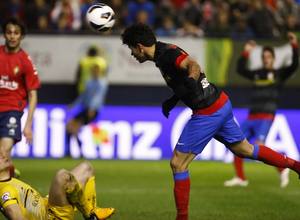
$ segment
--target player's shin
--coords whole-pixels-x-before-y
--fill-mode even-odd
[[[90,187],[94,186],[94,182],[93,184],[94,179],[89,179],[87,183],[88,183],[88,189],[86,185],[84,189],[83,189],[78,182],[74,179],[74,185],[71,187],[67,187],[66,191],[67,197],[69,201],[72,205],[75,205],[78,210],[82,213],[85,218],[89,218],[89,217],[92,213],[92,211],[95,207],[95,199],[91,198],[93,197],[93,191],[95,192],[95,189],[91,190]]]
[[[295,171],[296,172],[300,175],[300,162],[281,154],[263,145],[254,145],[254,147],[253,158],[261,161],[267,164],[282,168],[289,168]]]
[[[190,180],[188,171],[183,171],[185,172],[175,173],[174,174],[174,195],[177,211],[177,215],[176,220],[187,220],[188,218],[189,195],[190,191]]]
[[[96,195],[95,180],[95,176],[91,176],[87,181],[85,186],[83,190],[83,197],[85,198],[86,202],[86,206],[87,206],[89,210],[94,210],[96,206]]]

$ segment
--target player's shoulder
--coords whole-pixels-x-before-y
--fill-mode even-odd
[[[179,55],[183,53],[188,54],[187,52],[186,52],[181,48],[177,45],[176,44],[168,43],[164,43],[162,46],[163,50],[165,55],[171,55],[169,54]]]
[[[14,182],[13,179],[11,179],[4,181],[0,181],[0,196],[2,200],[11,195],[15,194],[17,190],[16,189],[15,185],[12,183]]]
[[[12,179],[5,181],[1,181],[0,184],[0,205],[3,209],[4,208],[8,206],[13,204],[17,204],[19,196],[18,195],[18,191],[15,185],[13,184],[14,180]]]
[[[19,59],[23,60],[21,61],[27,63],[32,63],[32,60],[30,56],[24,49],[20,48],[20,49],[17,54],[18,58],[19,56]]]

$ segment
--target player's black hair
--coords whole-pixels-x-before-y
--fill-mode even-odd
[[[26,29],[24,23],[19,20],[16,18],[13,17],[8,19],[2,24],[2,32],[5,33],[7,25],[10,24],[12,24],[20,27],[22,37],[23,35],[24,37],[26,33]]]
[[[98,48],[95,46],[93,45],[89,47],[87,53],[88,56],[97,56],[99,52]]]
[[[269,46],[264,46],[262,50],[262,54],[266,51],[270,52],[272,55],[274,59],[275,57],[275,52],[273,47]]]
[[[123,32],[121,36],[123,43],[129,46],[136,47],[138,43],[148,47],[154,45],[156,42],[156,37],[154,33],[151,28],[147,25],[139,23],[138,24],[134,24],[126,28],[124,32]]]

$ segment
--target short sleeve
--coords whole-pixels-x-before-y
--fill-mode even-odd
[[[18,196],[16,189],[11,186],[7,185],[8,186],[2,187],[0,189],[0,206],[4,208],[5,208],[10,205],[19,203],[18,202],[17,199],[17,194]]]
[[[188,54],[184,51],[178,47],[174,45],[172,45],[168,50],[166,55],[167,55],[169,63],[171,63],[175,65],[177,69],[180,65],[183,60],[187,57],[188,57]]]
[[[30,56],[26,55],[24,59],[24,65],[25,81],[27,90],[34,90],[39,88],[40,86],[40,81],[38,75],[38,73],[34,65],[33,64],[31,59]]]

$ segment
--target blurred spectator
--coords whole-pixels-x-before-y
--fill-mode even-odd
[[[278,37],[280,33],[276,24],[274,16],[271,10],[267,7],[263,0],[253,0],[252,3],[253,9],[250,15],[249,19],[249,23],[250,27],[254,33],[255,37],[260,38],[269,38]]]
[[[152,26],[154,25],[155,17],[155,9],[154,5],[151,1],[147,0],[133,0],[128,3],[128,10],[126,20],[126,24],[129,25],[133,23],[137,22],[137,15],[138,15],[140,11],[142,11],[146,12],[148,16],[146,24]]]
[[[178,13],[175,7],[171,1],[169,0],[160,0],[156,6],[156,17],[155,26],[159,28],[160,28],[165,25],[163,24],[165,21],[165,17],[169,17],[171,18],[175,28],[177,28],[179,19]]]
[[[293,32],[300,31],[300,25],[299,20],[297,20],[296,16],[295,16],[291,14],[289,15],[285,18],[285,24],[284,28],[283,33]]]
[[[216,14],[216,18],[215,22],[210,24],[207,29],[207,35],[210,36],[225,37],[230,35],[231,31],[229,23],[229,16],[228,9],[220,9],[220,11]]]
[[[296,0],[283,0],[278,2],[278,13],[285,21],[289,15],[292,15],[297,21],[297,23],[299,23],[300,15],[300,6],[294,1]]]
[[[253,33],[249,27],[248,27],[246,19],[242,16],[240,17],[239,17],[237,21],[233,24],[233,28],[231,33],[231,37],[234,39],[247,40],[253,38]]]
[[[299,0],[219,0],[101,0],[101,2],[109,5],[115,12],[115,23],[114,28],[104,34],[119,34],[128,25],[138,22],[145,23],[153,27],[158,33],[158,35],[169,36],[173,36],[175,31],[182,36],[190,35],[195,36],[211,35],[223,37],[232,37],[238,39],[251,37],[264,38],[284,37],[287,31],[298,31],[300,24],[300,9]],[[87,30],[87,25],[85,16],[87,11],[90,6],[99,2],[99,0],[7,0],[5,1],[0,1],[0,21],[4,22],[5,18],[13,16],[20,17],[27,23],[29,31],[37,33],[48,33],[57,31],[65,33],[74,33]]]
[[[6,4],[2,1],[0,1],[0,15],[1,13],[0,20],[1,24],[6,20],[7,16],[7,4]]]
[[[47,0],[35,0],[26,4],[26,18],[28,29],[31,31],[37,31],[37,30],[45,32],[46,31],[50,28],[49,23],[50,7],[46,1]]]
[[[167,37],[168,36],[175,36],[176,34],[176,28],[173,20],[171,16],[165,16],[163,19],[162,24],[163,25],[156,30],[156,34],[159,36]]]
[[[181,28],[179,28],[177,32],[178,36],[187,36],[198,37],[202,37],[204,34],[203,30],[193,24],[189,21],[188,20],[184,20]]]
[[[188,3],[188,0],[170,0],[177,10],[183,9],[182,8],[187,1]]]
[[[240,22],[241,17],[244,17],[241,19],[247,18],[249,14],[250,9],[249,2],[248,0],[237,0],[233,2],[230,7],[230,13],[231,18],[230,19],[230,23],[235,24],[236,22]]]
[[[81,25],[81,20],[79,4],[77,0],[58,0],[55,4],[54,8],[51,12],[51,19],[55,27],[60,31],[66,31],[76,30],[80,29]]]
[[[18,19],[22,19],[20,20],[24,19],[24,8],[23,1],[21,0],[9,0],[8,6],[7,8],[9,12],[9,16],[12,17],[16,17]]]
[[[214,6],[211,1],[207,0],[203,3],[202,10],[202,26],[205,30],[213,21],[215,11],[214,10]]]
[[[186,3],[183,9],[181,13],[182,13],[183,20],[187,20],[191,23],[196,26],[200,26],[202,18],[201,8],[200,1],[201,0],[191,0],[187,2]]]

